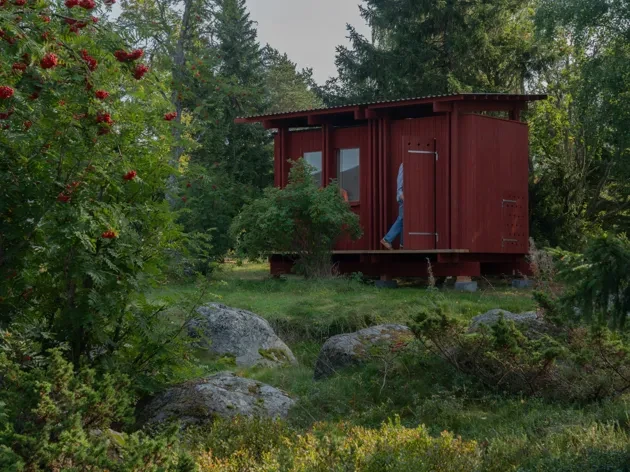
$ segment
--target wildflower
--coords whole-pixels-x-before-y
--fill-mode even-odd
[[[14,63],[12,66],[12,70],[18,72],[23,72],[26,70],[27,66],[27,64],[21,63]]]
[[[123,179],[129,181],[134,180],[137,175],[137,173],[134,169],[123,176]]]
[[[71,198],[70,195],[67,194],[63,192],[58,195],[57,200],[58,201],[62,203],[67,203],[69,202]]]
[[[24,125],[25,130],[29,130],[32,126],[32,121],[26,121],[25,120]]]
[[[94,0],[80,0],[79,5],[81,7],[87,10],[95,9],[96,5]]]
[[[64,3],[67,8],[74,8],[74,7],[79,5],[79,0],[65,0],[65,2]]]
[[[175,120],[174,119],[178,116],[177,112],[169,112],[164,115],[164,120],[169,121]]]

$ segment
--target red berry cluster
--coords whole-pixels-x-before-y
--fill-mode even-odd
[[[71,199],[72,193],[79,187],[80,183],[80,182],[75,181],[70,184],[67,184],[65,190],[58,195],[57,200],[58,201],[62,203],[68,203]]]
[[[14,94],[14,89],[8,86],[0,86],[0,99],[6,99],[11,98]]]
[[[116,4],[116,0],[104,0],[104,4],[107,6],[111,6],[115,4]]]
[[[171,121],[178,117],[178,113],[174,111],[175,112],[170,112],[165,114],[164,116],[164,120],[169,121]]]
[[[97,60],[90,56],[86,49],[82,49],[81,52],[81,56],[83,59],[87,64],[90,71],[95,71],[98,65],[98,64]]]
[[[113,230],[109,230],[102,233],[101,237],[105,239],[114,239],[117,237],[117,233]]]
[[[44,56],[40,62],[41,67],[44,69],[50,69],[56,67],[58,64],[58,57],[53,53],[49,53]]]
[[[113,54],[119,62],[132,62],[139,59],[144,56],[144,51],[141,49],[137,49],[129,53],[123,50],[118,50]]]
[[[32,126],[32,121],[26,121],[25,120],[24,125],[25,130],[29,130]]]
[[[99,112],[96,116],[96,122],[99,123],[108,124],[106,125],[111,125],[114,123],[109,113],[103,113]]]
[[[27,64],[21,63],[17,62],[19,63],[14,63],[12,66],[12,70],[16,72],[23,72],[26,70],[27,66]]]
[[[18,6],[24,6],[27,2],[27,0],[15,0],[14,4]]]
[[[10,118],[10,117],[14,112],[13,108],[6,112],[0,113],[0,120],[6,120]]]
[[[66,0],[64,3],[66,7],[71,8],[75,8],[73,7],[79,6],[87,10],[95,9],[96,5],[94,0]]]
[[[149,70],[148,66],[147,66],[143,64],[138,64],[134,71],[134,78],[138,80],[142,79],[143,77]]]
[[[134,170],[132,170],[124,175],[123,178],[124,180],[129,181],[133,180],[137,176],[137,172]]]
[[[71,18],[67,18],[64,20],[69,26],[70,24],[70,31],[75,32],[73,33],[79,34],[80,30],[86,27],[89,24],[86,22],[80,22],[77,20]]]
[[[97,90],[95,93],[96,98],[103,100],[110,96],[109,92],[108,92],[104,90]]]

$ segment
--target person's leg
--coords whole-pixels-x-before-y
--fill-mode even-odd
[[[394,240],[401,234],[401,244],[402,242],[403,218],[404,213],[403,211],[403,207],[402,203],[399,207],[399,214],[396,220],[388,232],[383,239],[386,243],[387,242],[390,246]]]
[[[403,248],[404,244],[404,204],[402,201],[399,206],[400,231],[400,247]]]

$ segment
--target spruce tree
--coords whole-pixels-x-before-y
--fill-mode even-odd
[[[264,70],[261,49],[257,39],[256,28],[246,9],[245,0],[216,0],[215,22],[215,36],[218,43],[219,62],[218,71],[226,92],[221,106],[223,117],[222,125],[224,138],[220,145],[221,149],[216,157],[224,171],[240,184],[260,189],[272,183],[272,157],[271,134],[259,125],[249,125],[235,124],[233,120],[239,116],[262,113],[265,109],[264,90]]]
[[[534,62],[536,45],[533,33],[531,0],[473,0],[466,2],[451,0],[436,2],[424,0],[365,0],[360,13],[372,29],[372,38],[368,39],[348,25],[351,48],[339,47],[336,61],[339,77],[328,82],[320,91],[330,103],[349,101],[474,91],[503,92],[522,92],[529,73],[536,66]]]

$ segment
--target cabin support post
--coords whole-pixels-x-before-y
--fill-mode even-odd
[[[397,281],[392,279],[391,275],[387,274],[383,275],[381,275],[380,280],[376,281],[375,285],[377,288],[386,289],[398,288],[398,284]]]
[[[455,283],[455,289],[459,291],[473,292],[477,292],[477,282],[473,281],[471,277],[465,276],[458,276]]]

